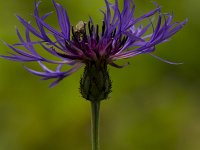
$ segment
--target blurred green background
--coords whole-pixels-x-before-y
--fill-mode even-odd
[[[143,55],[127,60],[118,62],[124,64],[128,61],[132,64],[122,69],[109,68],[113,84],[113,91],[108,100],[102,102],[101,111],[101,150],[200,150],[200,144],[200,62],[199,58],[200,54],[199,47],[200,21],[199,17],[200,11],[199,7],[200,5],[200,0],[169,0],[165,1],[159,0],[155,1],[161,5],[164,12],[174,12],[176,21],[181,21],[186,18],[190,19],[188,23],[181,32],[174,36],[172,40],[157,47],[156,54],[171,61],[180,62],[184,62],[184,64],[179,66],[171,65],[161,62],[148,55]],[[0,150],[90,150],[90,106],[89,102],[83,99],[79,93],[79,82],[83,69],[62,81],[59,85],[53,88],[48,88],[50,81],[42,81],[37,77],[24,70],[21,64],[1,59],[0,62]],[[15,16],[15,13],[29,20],[33,20],[32,14],[34,0],[1,0],[0,11],[0,38],[10,43],[14,43],[18,41],[14,27],[17,26],[23,30],[22,26],[18,21]],[[72,24],[76,24],[80,20],[87,21],[89,15],[93,17],[96,22],[100,22],[103,18],[98,8],[104,8],[104,4],[103,0],[56,0],[66,7]],[[150,0],[135,0],[136,6],[136,16],[155,8]],[[43,0],[40,9],[42,13],[48,12],[54,10],[50,0]],[[0,43],[1,54],[5,54],[9,50],[4,44]],[[58,26],[56,17],[50,19],[52,25]],[[123,1],[120,1],[121,7]]]

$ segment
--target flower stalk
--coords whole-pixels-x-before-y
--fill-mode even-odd
[[[100,150],[99,139],[99,120],[100,112],[99,114],[100,110],[100,101],[91,101],[91,134],[92,146],[92,150]]]

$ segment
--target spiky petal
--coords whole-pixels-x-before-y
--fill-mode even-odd
[[[40,1],[35,3],[34,16],[37,28],[33,27],[31,23],[19,16],[16,16],[25,28],[25,37],[24,39],[18,29],[15,29],[20,42],[13,45],[11,45],[5,42],[3,43],[10,48],[14,53],[10,53],[7,56],[3,55],[0,57],[10,60],[24,62],[38,62],[42,69],[42,72],[33,70],[25,67],[31,73],[42,77],[42,79],[56,79],[50,86],[54,86],[63,79],[79,69],[79,68],[85,64],[87,69],[87,64],[109,64],[114,67],[121,68],[124,66],[117,65],[114,61],[121,59],[133,57],[142,54],[150,54],[156,58],[172,64],[174,64],[170,62],[162,59],[152,54],[158,44],[163,43],[167,41],[186,24],[187,20],[179,23],[173,21],[173,15],[169,14],[163,14],[160,7],[157,5],[155,9],[146,13],[138,18],[134,16],[136,8],[134,2],[131,0],[124,0],[124,6],[121,12],[119,8],[118,0],[115,0],[115,3],[109,3],[108,0],[105,0],[106,10],[102,11],[103,17],[102,25],[95,25],[91,17],[88,22],[80,21],[75,27],[71,25],[66,10],[59,4],[52,0],[53,5],[56,11],[58,22],[60,29],[58,30],[53,27],[46,22],[46,18],[50,16],[52,12],[40,16],[39,9]],[[36,45],[40,45],[43,49],[55,58],[56,60],[49,59],[43,56],[35,50]],[[46,67],[45,63],[57,65],[57,69],[54,71]],[[62,71],[61,67],[68,64],[72,68],[66,71]],[[144,20],[148,20],[149,24],[143,27],[141,22]],[[157,16],[157,22],[154,28],[152,18]],[[38,38],[36,41],[32,40],[30,34]],[[152,30],[150,34],[146,34],[151,30]]]

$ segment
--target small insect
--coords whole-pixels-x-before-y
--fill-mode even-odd
[[[77,25],[76,24],[75,29],[72,30],[74,38],[75,38],[79,41],[82,41],[83,37],[83,36],[85,33],[86,32],[85,27],[86,23],[82,22],[84,21],[79,21]]]
[[[79,21],[75,28],[75,32],[80,32],[84,31],[85,23],[83,21]]]

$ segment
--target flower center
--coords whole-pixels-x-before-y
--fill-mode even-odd
[[[61,53],[56,53],[59,55],[65,58],[81,60],[84,64],[85,63],[89,61],[99,61],[103,60],[106,62],[109,58],[111,56],[118,52],[124,45],[127,41],[128,37],[124,35],[120,32],[118,31],[119,29],[112,27],[106,25],[104,21],[102,23],[101,31],[99,31],[99,25],[94,26],[93,22],[91,20],[87,22],[89,23],[82,22],[84,21],[79,21],[77,25],[74,27],[73,25],[71,28],[72,35],[70,40],[65,41],[65,46],[67,50],[65,54]]]

